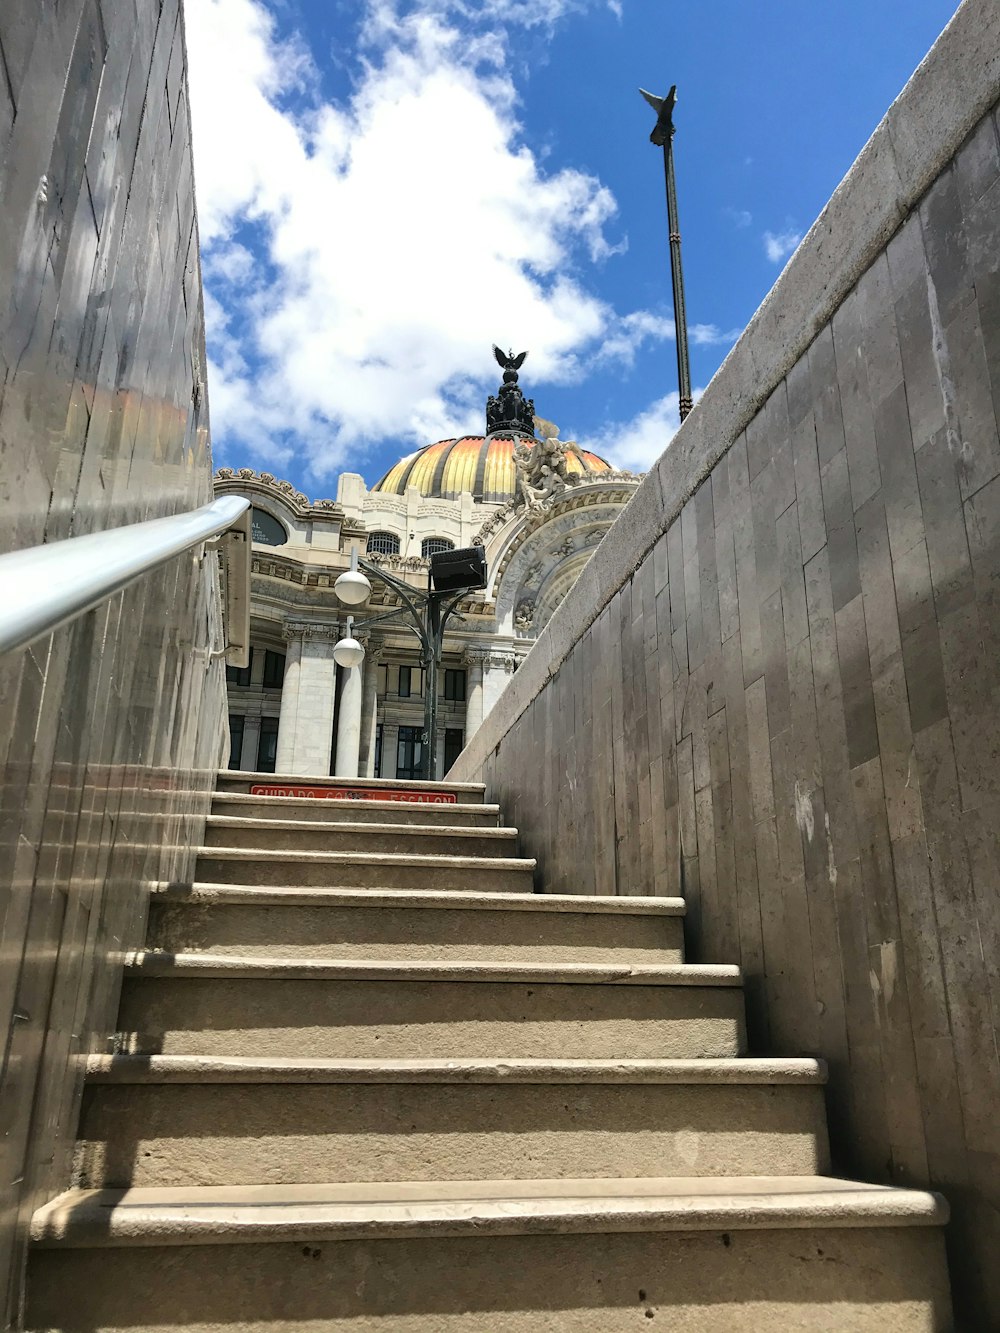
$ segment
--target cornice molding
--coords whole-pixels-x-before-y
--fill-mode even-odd
[[[307,495],[295,489],[291,482],[277,478],[272,474],[248,468],[235,469],[223,466],[215,472],[213,482],[216,493],[235,491],[256,493],[273,499],[290,511],[295,517],[329,520],[343,519],[343,509],[335,500],[327,498],[311,501]]]

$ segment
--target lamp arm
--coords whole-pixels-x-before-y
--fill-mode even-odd
[[[428,617],[434,642],[433,648],[436,653],[440,653],[443,647],[444,636],[446,623],[459,604],[468,593],[469,589],[465,589],[446,599],[442,594],[432,594],[429,600],[436,613]],[[457,618],[464,620],[464,615]]]
[[[413,590],[407,584],[384,571],[379,567],[359,558],[359,564],[368,573],[382,581],[390,587],[401,597],[413,618],[415,623],[415,631],[420,639],[425,652],[428,651],[428,642],[424,624],[424,617],[421,605],[413,596]],[[400,608],[388,614],[396,614]]]
[[[361,621],[356,620],[356,628],[360,630],[364,630],[372,626],[386,621],[395,617],[402,616],[411,609],[407,607],[398,607]],[[405,628],[411,628],[409,625]]]
[[[446,603],[441,615],[441,624],[443,629],[444,624],[448,617],[456,611],[456,609],[463,599],[467,596],[469,589],[463,589]],[[460,617],[462,620],[466,617]]]
[[[406,583],[378,566],[359,557],[359,565],[364,571],[388,585],[401,595],[412,606],[411,594],[415,591]]]

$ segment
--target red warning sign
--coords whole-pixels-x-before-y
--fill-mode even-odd
[[[377,800],[407,803],[432,804],[457,804],[457,795],[453,792],[412,791],[391,789],[377,789],[345,788],[330,786],[311,786],[255,784],[250,787],[250,795],[319,799]]]

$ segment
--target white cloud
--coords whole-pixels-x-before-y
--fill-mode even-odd
[[[679,394],[675,391],[656,401],[629,422],[608,423],[597,435],[580,442],[583,447],[607,459],[616,466],[637,472],[645,472],[654,464],[667,447],[679,427]]]
[[[745,209],[738,209],[728,205],[723,211],[724,215],[728,217],[737,229],[744,229],[750,226],[753,220],[753,216],[751,212]]]
[[[713,346],[729,344],[735,342],[742,332],[742,329],[736,328],[725,331],[721,330],[714,324],[694,324],[689,329],[689,335],[692,342],[699,346]]]
[[[600,349],[593,359],[595,364],[605,361],[619,363],[630,368],[634,363],[636,354],[647,341],[671,340],[675,339],[675,325],[673,319],[646,311],[637,311],[610,321],[605,331]]]
[[[792,254],[802,239],[802,234],[789,227],[779,233],[765,231],[762,238],[767,258],[773,263],[780,263]]]
[[[214,435],[277,463],[294,450],[315,477],[326,477],[379,439],[421,442],[466,428],[477,419],[496,374],[487,352],[492,341],[530,348],[532,383],[572,381],[594,357],[629,363],[644,340],[671,336],[671,322],[644,311],[619,315],[578,280],[578,260],[602,261],[617,250],[606,234],[617,204],[598,180],[578,170],[547,171],[522,140],[515,116],[516,92],[506,71],[503,28],[459,27],[455,15],[548,26],[586,0],[478,0],[465,4],[420,0],[403,14],[391,0],[371,0],[364,14],[365,59],[350,100],[336,104],[316,98],[317,76],[300,41],[280,42],[263,0],[188,0],[186,7],[197,178],[210,336],[210,395]]]

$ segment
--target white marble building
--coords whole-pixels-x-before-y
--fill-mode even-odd
[[[449,625],[439,679],[438,772],[443,774],[479,725],[636,486],[638,477],[615,471],[596,455],[568,452],[555,440],[560,476],[549,472],[544,494],[519,484],[524,473],[515,464],[515,440],[523,455],[530,438],[515,431],[436,442],[401,460],[370,490],[356,473],[339,476],[336,498],[311,501],[289,483],[250,469],[219,469],[215,492],[245,494],[253,503],[252,602],[252,660],[247,671],[228,670],[232,768],[279,774],[400,777],[420,777],[424,700],[418,640],[400,621],[363,630],[364,618],[400,604],[397,595],[376,580],[371,602],[355,612],[355,634],[367,647],[363,665],[345,671],[334,662],[333,646],[344,633],[349,609],[338,601],[332,585],[349,564],[352,549],[414,586],[427,588],[429,556],[438,550],[483,545],[489,570],[488,587],[465,598]]]

